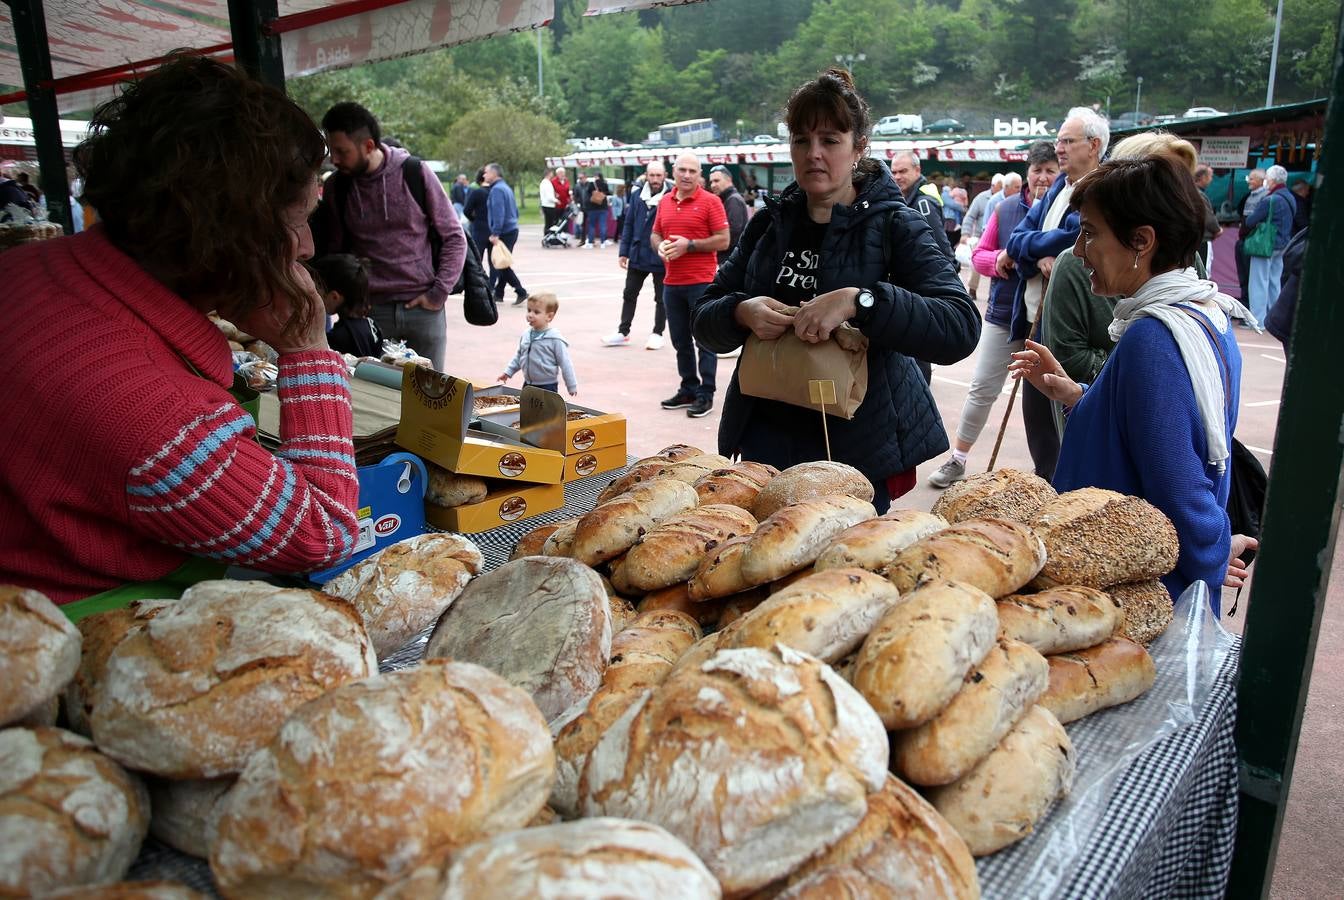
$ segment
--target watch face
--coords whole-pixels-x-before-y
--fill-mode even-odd
[[[871,308],[874,304],[875,298],[871,291],[863,290],[858,293],[857,301],[859,305],[864,308]]]

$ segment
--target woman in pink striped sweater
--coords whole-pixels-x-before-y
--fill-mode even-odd
[[[326,345],[322,301],[302,263],[313,253],[307,218],[317,199],[316,173],[326,151],[322,135],[308,116],[282,93],[208,59],[183,57],[149,75],[99,110],[75,160],[100,223],[82,234],[12,250],[2,258],[8,298],[0,307],[0,329],[15,350],[6,360],[6,389],[0,396],[0,489],[6,513],[0,519],[0,581],[36,588],[62,604],[125,584],[163,579],[193,560],[206,559],[276,572],[299,572],[329,565],[349,554],[355,542],[357,496],[349,393],[342,359]],[[278,350],[281,447],[274,455],[256,444],[253,421],[228,392],[234,375],[229,344],[206,315],[214,310]]]

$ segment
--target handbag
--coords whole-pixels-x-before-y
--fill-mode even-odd
[[[1273,220],[1273,210],[1271,205],[1269,213],[1266,219],[1257,225],[1250,235],[1245,238],[1242,245],[1244,254],[1250,257],[1268,258],[1273,256],[1275,240],[1277,236],[1277,228]],[[1265,198],[1264,202],[1272,205],[1273,199],[1272,195]]]
[[[494,296],[490,289],[489,281],[481,261],[482,257],[481,252],[469,234],[465,234],[467,246],[467,251],[459,281],[451,293],[463,293],[464,315],[468,324],[476,326],[489,326],[498,322],[498,311]]]
[[[589,196],[589,202],[594,205],[600,204],[605,202],[607,198],[606,193],[594,187]]]
[[[511,252],[507,246],[501,241],[497,241],[492,246],[490,252],[491,263],[495,269],[507,269],[512,267],[512,257]]]

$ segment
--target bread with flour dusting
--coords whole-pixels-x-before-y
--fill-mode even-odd
[[[53,602],[38,591],[4,584],[0,589],[0,686],[0,726],[23,719],[47,706],[52,698],[60,695],[79,667],[82,637],[79,631]]]
[[[44,894],[44,900],[59,900],[64,897],[73,900],[207,900],[207,895],[198,892],[180,883],[168,881],[135,881],[89,887],[71,888]]]
[[[783,507],[795,503],[835,494],[845,495],[871,502],[874,496],[873,484],[855,468],[843,463],[827,461],[812,461],[798,464],[783,470],[761,489],[752,507],[753,514],[762,521]]]
[[[97,690],[102,681],[108,657],[131,630],[151,618],[173,600],[138,600],[128,606],[84,617],[76,624],[83,638],[79,666],[62,697],[67,726],[78,734],[91,736],[90,718]]]
[[[233,776],[215,779],[176,780],[149,778],[147,783],[153,816],[150,823],[150,833],[160,841],[186,854],[204,859],[208,857],[209,849],[215,838],[223,798],[236,781]]]

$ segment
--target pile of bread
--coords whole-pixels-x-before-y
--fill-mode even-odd
[[[391,546],[313,592],[246,582],[205,582],[175,601],[150,601],[82,620],[77,630],[41,595],[12,588],[0,594],[0,673],[22,689],[0,698],[0,846],[0,894],[47,891],[122,878],[147,831],[181,851],[205,858],[225,897],[318,896],[406,898],[579,896],[682,897],[979,896],[973,859],[1028,835],[1072,781],[1074,753],[1061,723],[1136,697],[1153,682],[1152,659],[1128,634],[1128,595],[1097,588],[1157,578],[1175,563],[1174,533],[1158,511],[1136,499],[1091,490],[1059,496],[1022,472],[975,478],[940,500],[938,514],[898,510],[876,518],[870,483],[846,465],[812,462],[781,472],[676,446],[630,468],[586,515],[528,533],[508,563],[483,575],[480,550],[459,535],[425,535]],[[377,662],[432,625],[421,664],[378,675]],[[60,697],[66,729],[50,727]]]

